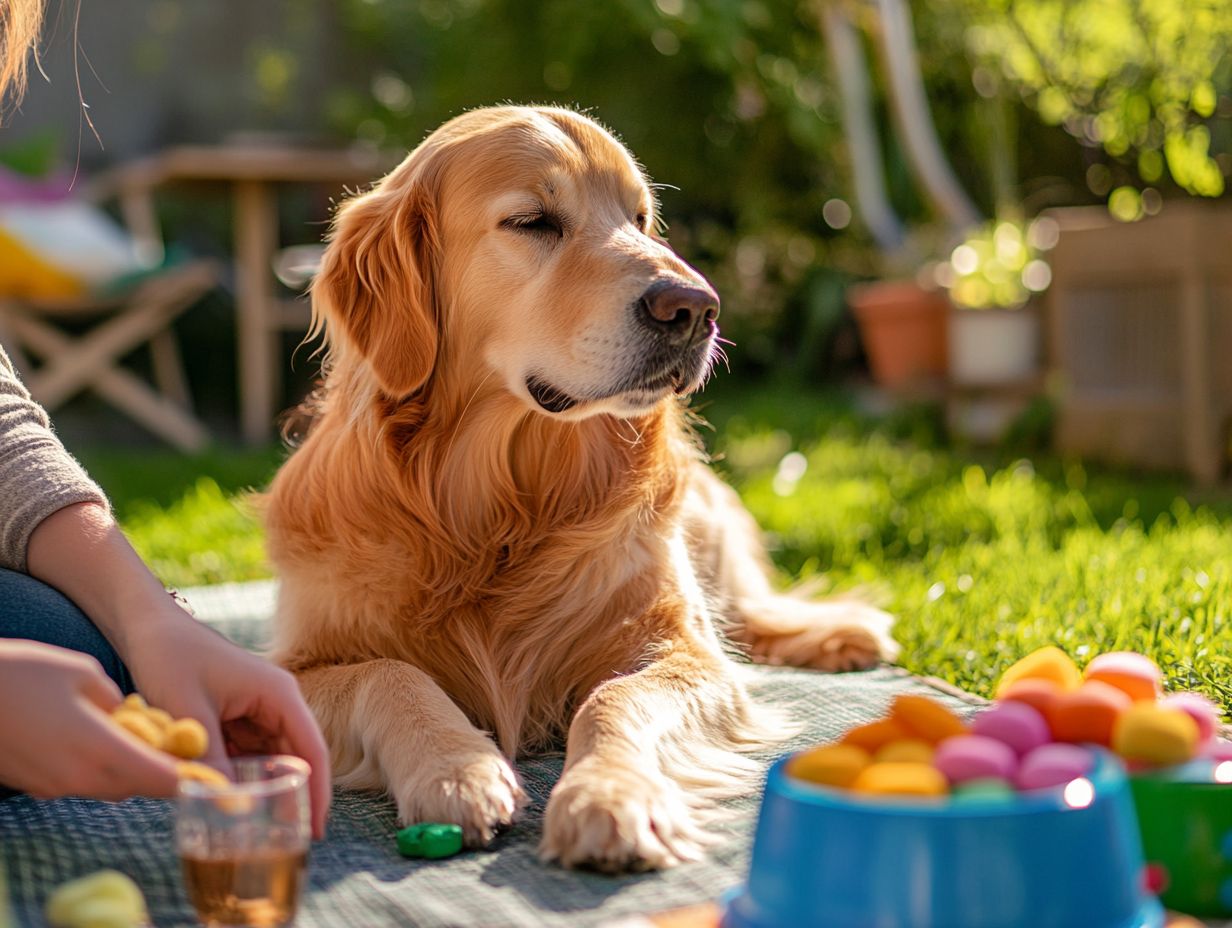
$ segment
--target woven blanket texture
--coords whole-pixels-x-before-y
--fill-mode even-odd
[[[500,835],[490,848],[439,861],[406,860],[395,851],[395,809],[388,799],[372,794],[337,791],[326,838],[312,846],[307,886],[296,923],[297,928],[333,928],[379,926],[592,926],[634,913],[649,913],[713,899],[743,879],[757,807],[755,794],[728,804],[733,817],[721,827],[722,842],[705,860],[663,872],[615,877],[543,865],[535,855],[546,800],[561,770],[561,754],[524,759],[518,766],[532,803],[520,823]],[[0,850],[17,925],[43,925],[42,906],[53,887],[106,866],[129,874],[143,887],[156,926],[197,925],[186,897],[173,844],[174,803],[140,798],[116,804],[74,799],[40,801],[20,796],[0,802]],[[778,753],[836,737],[846,728],[882,715],[894,695],[905,691],[938,694],[925,683],[890,668],[843,676],[782,669],[757,669],[756,692],[761,699],[789,707],[805,728]],[[258,582],[185,591],[198,616],[246,647],[260,643],[273,605],[274,585]],[[941,695],[954,706],[962,706],[957,699]],[[775,754],[761,757],[767,767]]]

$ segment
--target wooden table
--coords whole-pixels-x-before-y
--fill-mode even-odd
[[[329,150],[262,144],[229,144],[214,146],[178,146],[121,167],[103,179],[119,197],[127,224],[141,238],[156,248],[161,239],[149,189],[166,184],[189,182],[221,182],[231,186],[234,207],[232,220],[234,257],[237,271],[237,338],[241,434],[247,444],[263,444],[272,438],[280,376],[277,348],[280,331],[304,321],[302,312],[290,317],[274,294],[272,260],[279,246],[276,188],[279,184],[329,185],[338,188],[369,183],[384,174],[396,162],[388,155],[361,148]]]

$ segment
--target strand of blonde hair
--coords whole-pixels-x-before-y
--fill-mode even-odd
[[[38,56],[37,41],[42,22],[43,10],[42,0],[0,0],[0,104],[11,91],[14,101],[19,100],[25,90],[28,66],[31,56],[37,64]]]

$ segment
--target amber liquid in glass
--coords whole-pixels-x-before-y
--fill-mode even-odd
[[[209,926],[250,926],[254,928],[276,928],[289,924],[295,915],[301,880],[306,868],[307,850],[272,849],[248,852],[240,856],[203,858],[181,855],[184,878],[189,896],[201,920]]]

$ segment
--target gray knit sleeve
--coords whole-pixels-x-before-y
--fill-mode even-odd
[[[108,506],[105,495],[67,451],[51,429],[47,414],[31,397],[18,378],[8,357],[0,346],[0,567],[25,572],[28,541],[35,528],[46,518],[63,507],[79,502],[93,502]]]

